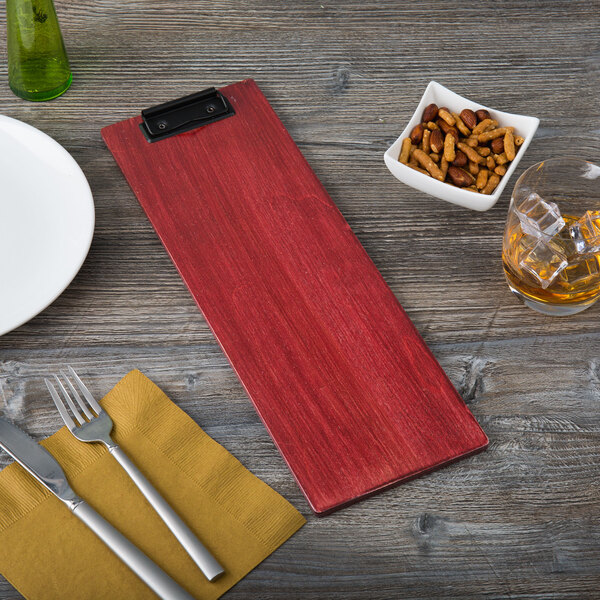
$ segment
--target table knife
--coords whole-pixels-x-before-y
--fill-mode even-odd
[[[62,469],[59,464],[50,453],[17,427],[0,417],[0,446],[45,487],[65,504],[69,510],[85,524],[149,587],[163,600],[194,600],[192,596],[162,570],[157,565],[111,525],[72,490]]]

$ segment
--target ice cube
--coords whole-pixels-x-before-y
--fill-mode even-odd
[[[581,259],[577,262],[569,265],[558,274],[557,284],[564,288],[570,293],[574,293],[590,286],[597,284],[600,280],[600,267],[596,257],[592,257],[587,259]]]
[[[569,262],[580,260],[580,257],[570,233],[570,227],[564,227],[552,240],[560,246],[562,254],[566,257]]]
[[[587,211],[577,222],[570,226],[569,231],[578,253],[582,254],[595,253],[600,252],[600,211]]]
[[[522,269],[528,272],[535,277],[544,290],[554,281],[561,271],[567,267],[568,262],[559,245],[551,240],[539,239],[535,245],[524,252],[520,259],[520,265]]]
[[[550,238],[563,229],[565,222],[560,213],[558,206],[552,202],[547,202],[540,197],[537,193],[531,193],[517,206],[513,203],[514,208],[520,221],[523,232],[538,238]]]

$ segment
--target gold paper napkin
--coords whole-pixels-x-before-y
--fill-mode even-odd
[[[131,371],[101,402],[114,421],[113,437],[225,568],[226,573],[213,583],[208,582],[115,460],[101,445],[80,443],[64,427],[42,443],[61,464],[73,489],[197,599],[216,599],[247,574],[304,524],[306,520],[286,500],[243,467],[240,462],[206,434],[151,381],[138,371]],[[0,572],[29,600],[143,600],[157,597],[112,552],[57,499],[48,492],[17,464],[11,464],[0,473]]]

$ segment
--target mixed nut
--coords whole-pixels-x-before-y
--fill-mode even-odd
[[[451,112],[448,108],[430,104],[425,108],[420,123],[414,127],[409,136],[403,140],[398,161],[418,171],[431,176],[440,181],[452,184],[458,187],[485,194],[491,194],[497,186],[524,141],[523,137],[514,135],[514,127],[500,127],[485,108],[475,111],[464,109],[459,113]]]

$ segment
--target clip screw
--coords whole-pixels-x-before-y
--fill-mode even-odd
[[[167,126],[167,125],[166,121],[161,121],[157,123],[158,128],[162,130],[164,130]]]
[[[206,112],[211,113],[213,113],[215,111],[215,107],[212,105],[210,105],[206,107]]]

